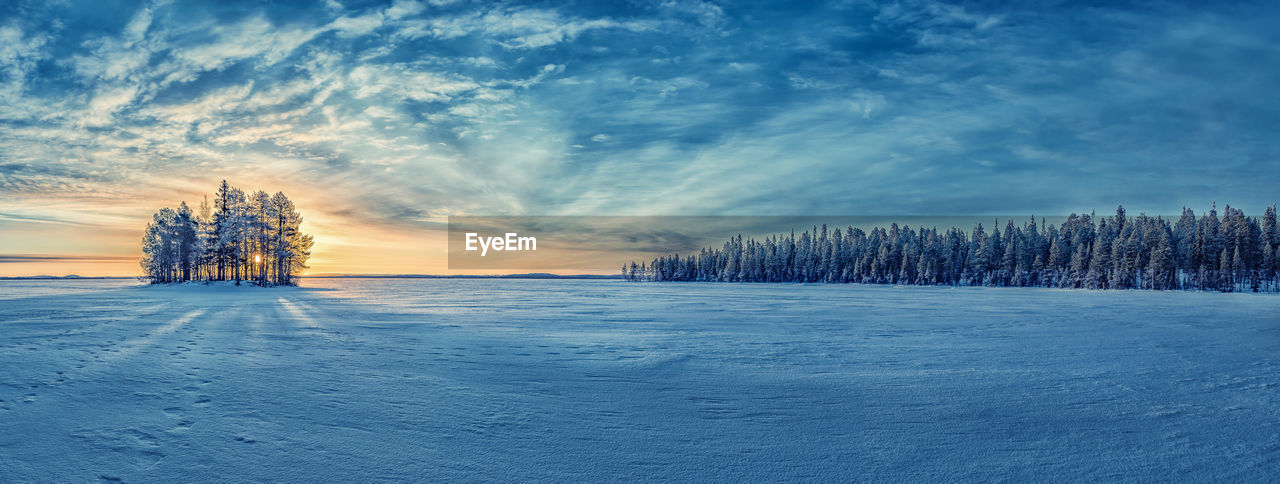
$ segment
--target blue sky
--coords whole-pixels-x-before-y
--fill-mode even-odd
[[[486,3],[459,1],[264,4],[260,2],[16,2],[0,4],[0,232],[0,253],[136,254],[136,238],[152,210],[184,200],[193,203],[223,178],[248,189],[286,190],[307,216],[319,248],[398,247],[452,215],[819,215],[1064,213],[1126,205],[1131,212],[1174,213],[1185,203],[1201,210],[1216,200],[1257,212],[1280,198],[1276,138],[1280,117],[1280,7],[1273,3],[1216,6],[1170,3],[1031,4],[914,2],[666,2]],[[73,243],[78,233],[95,234],[98,249]],[[35,247],[54,233],[67,242]]]

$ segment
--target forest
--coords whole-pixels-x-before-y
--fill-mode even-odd
[[[211,207],[207,195],[195,214],[184,201],[176,209],[164,208],[155,213],[142,238],[144,278],[153,283],[168,283],[197,280],[220,280],[251,281],[259,285],[296,285],[298,276],[305,269],[314,238],[299,231],[302,218],[290,200],[281,192],[272,195],[260,190],[250,195],[222,180]]]
[[[1243,211],[1226,206],[1220,217],[1215,206],[1201,217],[1185,207],[1177,221],[1142,214],[1131,218],[1120,205],[1113,216],[1071,214],[1060,226],[1037,224],[1034,216],[1020,226],[1008,219],[1001,231],[998,220],[989,233],[980,222],[968,233],[954,227],[941,232],[936,228],[876,227],[868,231],[853,227],[831,230],[825,225],[797,234],[766,236],[762,241],[737,235],[718,248],[705,248],[693,256],[667,255],[639,265],[633,262],[622,267],[622,279],[636,281],[809,282],[921,285],[1055,287],[1060,288],[1280,292],[1280,236],[1275,205],[1268,207],[1261,219],[1246,216]]]

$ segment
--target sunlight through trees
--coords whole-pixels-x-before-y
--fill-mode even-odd
[[[196,280],[250,280],[262,285],[295,285],[297,276],[305,269],[313,239],[299,230],[302,218],[290,200],[281,192],[272,195],[260,190],[248,196],[238,188],[232,187],[224,180],[218,189],[211,208],[206,197],[196,214],[183,201],[177,209],[165,208],[158,211],[148,225],[142,241],[144,256],[141,263],[146,278],[155,284]]]

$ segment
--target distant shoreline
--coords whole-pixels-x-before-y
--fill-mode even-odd
[[[579,274],[563,275],[544,273],[529,273],[524,274],[478,275],[438,275],[422,274],[384,275],[378,274],[362,275],[358,274],[344,275],[330,275],[302,276],[306,278],[412,278],[435,279],[540,279],[621,279],[621,275],[605,275]]]
[[[331,274],[311,276],[302,276],[303,279],[309,278],[318,279],[362,279],[366,278],[387,279],[599,279],[603,280],[620,279],[620,275],[598,275],[586,274],[564,275],[541,273],[523,274],[479,275],[442,275],[420,274]],[[113,280],[134,279],[138,276],[49,276],[42,275],[38,276],[0,276],[0,280],[63,280],[67,281],[84,280]]]
[[[136,279],[138,276],[77,276],[73,275],[65,276],[49,276],[41,275],[39,276],[0,276],[0,280],[66,280],[70,281],[79,280],[123,279]]]

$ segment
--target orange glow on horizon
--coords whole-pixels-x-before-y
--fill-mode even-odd
[[[210,196],[222,178],[215,177],[195,183],[185,180],[181,194],[166,189],[149,197],[138,196],[126,205],[115,205],[98,200],[91,202],[78,195],[47,199],[16,199],[5,208],[25,217],[0,217],[0,277],[50,276],[131,277],[140,275],[141,237],[154,212],[165,207],[176,207],[184,200],[195,212],[206,195]],[[302,231],[315,237],[306,274],[342,273],[359,274],[447,274],[446,239],[441,230],[420,227],[392,226],[362,219],[355,200],[335,199],[332,194],[347,191],[268,182],[246,183],[229,179],[230,184],[251,193],[260,188],[271,193],[282,191],[292,200],[303,217]],[[254,261],[261,263],[261,254],[256,254]]]
[[[154,212],[165,207],[176,207],[184,200],[193,211],[198,211],[203,198],[212,194],[222,178],[215,176],[204,179],[181,179],[179,189],[148,187],[152,195],[131,194],[127,204],[106,203],[99,195],[78,194],[44,198],[31,197],[6,200],[6,211],[20,216],[0,215],[0,277],[54,276],[117,277],[140,277],[141,237]],[[359,191],[347,186],[317,187],[306,184],[276,183],[276,179],[293,179],[282,172],[247,183],[242,180],[228,179],[229,183],[251,193],[261,188],[269,193],[285,192],[303,216],[302,231],[315,237],[305,275],[338,274],[450,274],[491,275],[518,272],[548,272],[566,274],[613,274],[613,270],[594,269],[571,253],[557,258],[566,268],[533,271],[468,269],[451,271],[448,267],[446,216],[397,223],[373,219],[369,209],[360,205],[361,201],[335,195]],[[255,254],[254,262],[261,263],[261,254]]]

